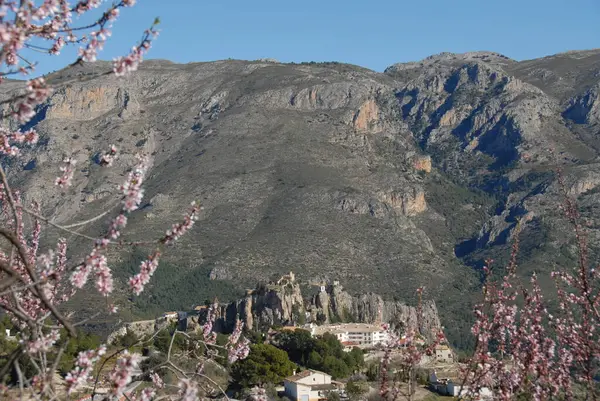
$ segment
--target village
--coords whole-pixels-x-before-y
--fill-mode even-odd
[[[443,397],[457,397],[468,390],[462,383],[460,362],[455,352],[446,340],[432,342],[432,336],[418,334],[407,338],[406,334],[393,332],[380,310],[372,322],[320,322],[306,311],[306,317],[308,321],[302,324],[289,320],[282,324],[272,324],[260,327],[254,320],[254,326],[247,334],[252,335],[254,344],[261,344],[268,349],[286,351],[296,368],[272,382],[272,388],[279,398],[294,401],[323,401],[366,400],[379,394],[379,370],[384,356],[388,351],[390,358],[388,370],[401,386],[406,384],[404,357],[408,353],[418,350],[421,359],[414,365],[415,400],[443,399]],[[149,335],[159,327],[172,327],[189,335],[201,333],[209,311],[221,313],[211,330],[224,337],[230,333],[223,312],[231,310],[231,304],[220,304],[216,299],[211,302],[195,306],[189,311],[178,311],[166,312],[155,320],[133,322],[125,325],[111,335],[109,342],[117,342],[131,331],[140,336]],[[290,343],[314,341],[305,352],[310,353],[323,349],[318,346],[318,341],[327,341],[340,349],[341,354],[332,355],[335,360],[346,361],[360,355],[361,362],[344,370],[335,369],[330,364],[325,363],[326,355],[308,355],[295,359],[291,354],[295,352],[285,343],[286,339]],[[265,296],[270,299],[290,292],[290,288],[297,284],[295,274],[291,272],[270,283],[262,296],[259,290],[247,290],[245,302],[253,297]],[[316,283],[317,289],[322,296],[341,289],[339,282],[334,280],[330,283]],[[230,399],[238,399],[240,389],[227,393]],[[356,383],[360,383],[361,391],[357,394]],[[481,395],[485,398],[487,389],[483,389]],[[282,299],[276,303],[285,302],[290,299]]]
[[[344,323],[319,325],[312,323],[301,326],[286,326],[269,329],[265,336],[265,344],[271,344],[279,333],[305,331],[313,337],[320,337],[327,333],[335,336],[341,344],[345,352],[350,352],[355,348],[361,349],[364,354],[365,361],[378,364],[383,355],[389,339],[389,334],[381,325],[362,323]],[[417,399],[425,399],[433,394],[452,397],[459,396],[461,389],[461,381],[459,375],[459,365],[456,355],[448,344],[439,344],[434,347],[434,354],[430,356],[423,355],[418,367],[424,372],[428,372],[426,382],[421,384],[417,390]],[[349,399],[346,389],[346,384],[344,380],[333,380],[332,376],[324,372],[313,369],[306,369],[299,372],[295,372],[284,379],[282,384],[276,387],[279,396],[295,401],[327,401],[331,399],[331,394],[336,393],[341,401]],[[392,352],[392,360],[401,359],[403,353],[410,344],[402,337],[396,347]],[[418,347],[425,347],[427,343],[423,337],[417,336],[414,340],[414,344]],[[377,393],[377,382],[367,389],[365,396]],[[175,320],[176,315],[172,313],[164,316]],[[392,373],[399,373],[401,366],[392,369]],[[462,391],[467,391],[465,386]]]
[[[283,327],[279,331],[287,331],[306,330],[313,336],[321,336],[326,333],[335,335],[343,346],[345,352],[349,352],[356,347],[361,349],[365,354],[365,361],[379,361],[383,356],[383,351],[388,344],[389,337],[388,331],[375,324],[351,323],[316,325],[311,323],[302,327],[289,326]],[[434,347],[434,354],[430,356],[423,355],[417,367],[428,372],[427,384],[421,385],[417,392],[424,398],[433,393],[443,396],[456,397],[466,392],[466,387],[462,386],[459,374],[459,367],[455,352],[446,344],[439,344]],[[331,392],[337,392],[342,400],[348,399],[344,382],[333,380],[331,375],[316,370],[309,369],[285,378],[283,388],[279,388],[281,394],[294,401],[326,401]],[[401,358],[403,353],[410,344],[405,338],[401,338],[397,348],[392,351],[392,360]],[[417,347],[426,347],[426,340],[421,337],[417,337],[414,341]],[[269,334],[271,338],[276,335],[277,330],[270,330]],[[392,373],[397,373],[401,367],[392,369]],[[484,390],[482,397],[492,393]],[[376,392],[378,388],[369,388],[370,392]]]

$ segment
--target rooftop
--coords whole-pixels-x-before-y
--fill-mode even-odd
[[[346,324],[324,325],[315,327],[315,334],[323,334],[328,332],[333,334],[338,333],[361,333],[370,332],[370,333],[383,331],[383,328],[377,325],[372,324],[360,323],[350,323]]]
[[[291,382],[295,382],[304,378],[308,377],[313,374],[321,374],[327,376],[331,376],[326,373],[320,371],[309,369],[308,369],[286,378],[285,379],[285,380]]]

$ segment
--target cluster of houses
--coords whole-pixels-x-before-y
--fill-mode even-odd
[[[338,393],[341,400],[347,399],[344,383],[334,381],[330,375],[316,370],[309,369],[298,373],[294,372],[292,376],[285,378],[284,383],[284,395],[293,401],[322,401],[326,400],[331,392]],[[455,381],[451,379],[438,377],[435,370],[429,375],[429,386],[430,390],[444,396],[458,397],[467,393],[468,387],[463,385],[459,380]],[[493,399],[493,394],[491,390],[487,388],[481,388],[479,396],[484,400],[489,400]]]

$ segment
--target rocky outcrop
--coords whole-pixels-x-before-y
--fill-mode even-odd
[[[370,197],[364,194],[341,194],[335,198],[335,207],[340,210],[348,213],[359,214],[366,214],[378,218],[384,218],[394,214],[408,217],[415,216],[427,210],[427,205],[424,190],[418,186],[414,186],[397,190],[381,191],[374,196]]]
[[[92,120],[116,108],[125,116],[129,116],[139,110],[139,105],[129,92],[120,88],[111,86],[99,86],[90,88],[78,86],[79,87],[67,87],[53,95],[50,100],[50,105],[46,114],[46,118],[53,119]]]
[[[441,325],[436,306],[433,301],[425,301],[422,307],[422,319],[418,318],[416,308],[397,301],[384,300],[380,295],[369,293],[354,296],[347,292],[337,281],[326,285],[320,285],[319,292],[309,299],[304,298],[301,292],[299,283],[295,279],[292,272],[278,281],[265,285],[259,285],[255,290],[248,290],[246,296],[234,302],[219,306],[217,317],[216,331],[231,331],[237,318],[242,320],[247,327],[264,331],[274,325],[301,325],[312,322],[320,324],[346,322],[377,323],[389,323],[395,326],[418,328],[422,334],[429,337],[441,329]],[[206,315],[200,315],[201,322]]]
[[[133,333],[137,338],[142,338],[151,335],[166,324],[165,318],[158,318],[160,319],[153,320],[139,321],[126,323],[118,329],[110,334],[107,339],[107,344],[113,344],[115,341],[129,332]]]
[[[219,306],[217,314],[218,321],[217,328],[224,331],[230,330],[238,318],[245,322],[245,326],[255,329],[262,329],[275,325],[292,324],[306,319],[304,302],[299,285],[292,272],[276,282],[259,285],[253,290],[248,290],[245,297],[231,303]]]
[[[380,113],[379,107],[373,99],[369,99],[369,100],[362,104],[358,110],[355,114],[353,118],[352,124],[354,128],[361,131],[365,131],[373,128],[378,121]]]
[[[431,173],[432,167],[432,163],[431,156],[427,155],[423,155],[425,156],[419,156],[415,157],[413,163],[413,167],[418,171],[423,171],[426,173]]]
[[[578,95],[571,99],[567,108],[563,114],[564,117],[571,120],[576,123],[581,124],[600,123],[600,84],[599,84],[587,90],[582,94]]]
[[[395,191],[383,192],[379,194],[382,201],[389,205],[400,214],[407,216],[414,216],[425,211],[427,208],[425,197],[425,193],[421,187],[414,187],[401,191]]]

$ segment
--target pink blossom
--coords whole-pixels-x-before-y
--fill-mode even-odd
[[[129,279],[129,284],[134,293],[138,296],[144,289],[145,285],[149,283],[150,279],[158,266],[158,262],[160,257],[160,253],[156,250],[148,259],[142,262],[140,268],[140,272],[134,276]]]
[[[50,88],[46,84],[45,80],[42,78],[37,78],[27,82],[27,94],[22,102],[18,103],[16,107],[16,110],[13,114],[16,119],[21,123],[28,122],[35,114],[34,110],[36,106],[42,103],[47,99],[51,92]]]
[[[26,342],[26,348],[27,352],[31,354],[35,354],[39,352],[48,352],[51,348],[60,338],[60,334],[58,330],[54,329],[47,334],[41,336],[35,340]]]
[[[122,213],[117,216],[117,217],[113,219],[110,225],[107,236],[112,239],[116,239],[120,236],[121,232],[122,229],[126,227],[127,223],[127,217]]]
[[[55,185],[60,186],[58,187],[65,188],[71,186],[74,173],[74,167],[76,163],[75,159],[68,157],[63,160],[64,165],[59,168],[63,174],[55,180]]]
[[[216,313],[218,306],[216,303],[209,307],[207,313],[206,320],[202,328],[204,341],[208,344],[214,344],[216,341],[216,333],[213,332],[213,326],[216,319]]]
[[[146,401],[150,401],[156,396],[156,392],[154,389],[150,388],[145,388],[140,392],[139,397],[133,397],[133,400]]]
[[[106,352],[106,347],[103,345],[96,350],[83,351],[79,353],[73,370],[66,375],[65,380],[69,394],[73,393],[75,391],[81,386],[88,382],[94,366],[98,361]]]
[[[191,229],[197,219],[197,215],[201,208],[197,206],[195,202],[191,202],[191,208],[187,215],[184,217],[184,221],[180,223],[174,224],[171,229],[167,231],[163,241],[167,245],[172,243],[177,240]]]
[[[104,167],[108,167],[112,166],[113,163],[117,156],[118,152],[117,148],[113,145],[110,145],[109,151],[104,154],[103,155],[100,160],[100,165]]]
[[[142,186],[148,166],[148,157],[139,154],[138,159],[138,165],[128,174],[128,178],[120,188],[121,191],[124,196],[123,201],[123,210],[127,212],[131,212],[138,209],[143,196],[143,191]]]
[[[183,401],[198,401],[198,389],[195,382],[185,378],[180,380],[178,385],[180,390],[179,392],[181,397],[180,400]]]
[[[165,388],[164,387],[164,383],[162,379],[156,372],[152,372],[150,375],[152,381],[155,386],[159,389]]]
[[[130,354],[127,350],[123,352],[123,357],[118,358],[115,366],[109,375],[109,379],[112,386],[112,393],[115,395],[121,395],[126,386],[131,382],[133,373],[138,367],[140,356],[136,354]]]

